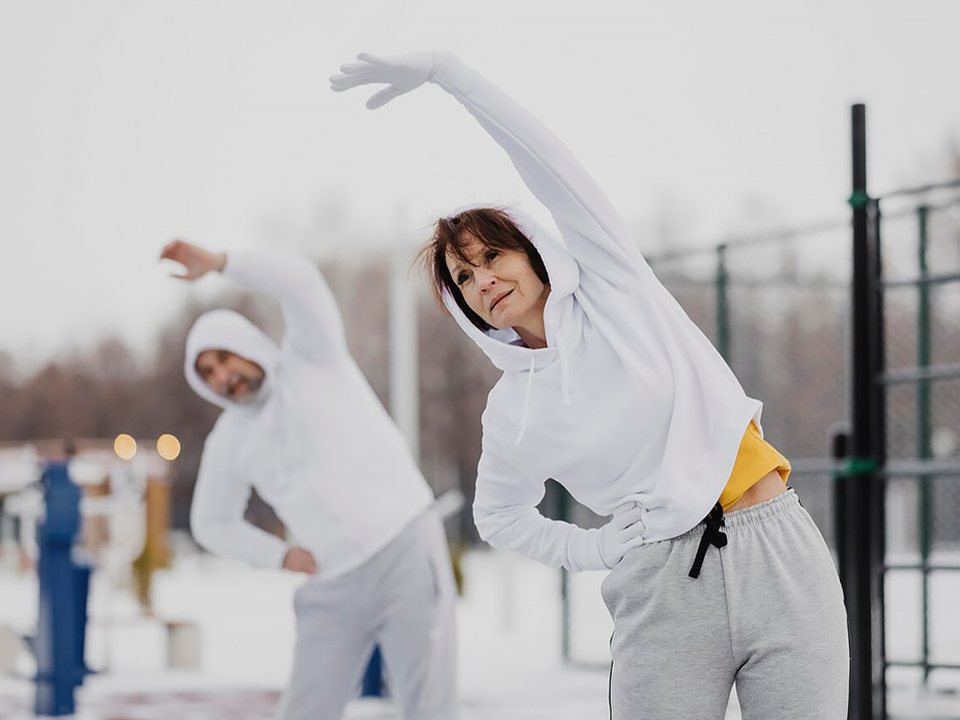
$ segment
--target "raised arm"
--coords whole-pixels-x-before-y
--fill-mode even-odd
[[[594,180],[558,137],[509,96],[452,54],[421,53],[385,58],[361,54],[358,62],[342,66],[342,74],[331,78],[332,89],[342,91],[362,84],[387,83],[388,87],[374,95],[367,106],[375,108],[427,81],[433,82],[455,97],[507,153],[526,185],[552,214],[571,252],[582,267],[617,286],[629,289],[651,274],[623,220]]]
[[[315,266],[297,257],[272,254],[238,252],[214,253],[182,240],[174,240],[163,249],[161,257],[181,263],[185,269],[184,274],[174,276],[184,280],[195,280],[210,272],[220,272],[245,286],[276,298],[280,303],[285,326],[284,342],[303,355],[317,362],[323,362],[347,350],[341,317],[332,294],[322,275]]]

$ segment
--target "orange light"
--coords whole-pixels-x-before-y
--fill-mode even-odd
[[[117,436],[114,442],[114,449],[115,453],[120,459],[129,460],[135,456],[137,451],[137,444],[135,439],[128,434],[122,433]]]
[[[164,460],[171,461],[175,460],[179,456],[181,449],[181,445],[178,439],[174,436],[170,434],[162,434],[157,441],[157,452]]]

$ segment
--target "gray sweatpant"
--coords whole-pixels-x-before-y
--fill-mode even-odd
[[[735,681],[744,720],[846,720],[849,661],[846,618],[841,587],[828,550],[818,530],[792,490],[770,500],[725,515],[726,547],[709,547],[698,580],[688,577],[705,527],[703,523],[679,538],[642,545],[628,553],[603,581],[602,594],[615,627],[611,641],[610,710],[614,720],[722,720]]]
[[[456,690],[456,635],[454,609],[456,592],[442,521],[433,507],[413,521],[390,545],[356,570],[333,580],[311,579],[297,590],[294,601],[297,624],[297,637],[291,681],[282,698],[277,713],[278,720],[340,720],[346,704],[357,688],[375,644],[380,645],[391,690],[405,720],[455,720],[458,716]]]

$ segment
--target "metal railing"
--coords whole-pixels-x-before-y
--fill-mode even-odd
[[[918,547],[919,561],[915,563],[885,562],[885,572],[911,570],[921,572],[921,657],[916,661],[885,659],[885,667],[922,667],[924,684],[928,681],[932,669],[960,669],[960,663],[930,661],[930,580],[933,572],[960,572],[960,565],[932,563],[931,558],[935,533],[932,483],[937,477],[960,477],[960,463],[940,462],[934,459],[931,401],[932,385],[936,382],[960,379],[960,363],[932,364],[931,302],[930,294],[932,287],[960,281],[960,272],[931,273],[928,265],[929,221],[932,212],[960,205],[960,198],[936,205],[926,202],[920,202],[899,215],[913,214],[916,218],[918,275],[912,278],[892,281],[880,278],[876,290],[881,293],[913,287],[917,293],[917,345],[915,366],[884,371],[877,379],[882,387],[913,384],[916,389],[916,418],[917,456],[915,461],[887,461],[884,477],[913,477],[918,486]],[[883,200],[896,197],[916,197],[943,190],[960,189],[960,179],[895,191],[870,200],[877,223],[877,243],[879,252],[881,207]]]

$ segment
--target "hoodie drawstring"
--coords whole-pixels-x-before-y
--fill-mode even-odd
[[[567,347],[562,335],[558,333],[557,338],[557,345],[560,362],[562,405],[571,405],[569,389],[569,363]],[[530,358],[529,375],[523,403],[519,433],[514,445],[519,445],[525,434],[528,424],[530,403],[535,371],[535,355],[531,351]]]
[[[569,387],[569,363],[567,347],[562,333],[557,332],[557,345],[559,353],[561,378],[562,405],[571,405]]]
[[[535,367],[535,355],[531,351],[530,356],[530,366],[528,371],[529,377],[524,397],[519,434],[514,445],[519,445],[525,433],[527,426],[529,414],[529,407],[534,377]]]

